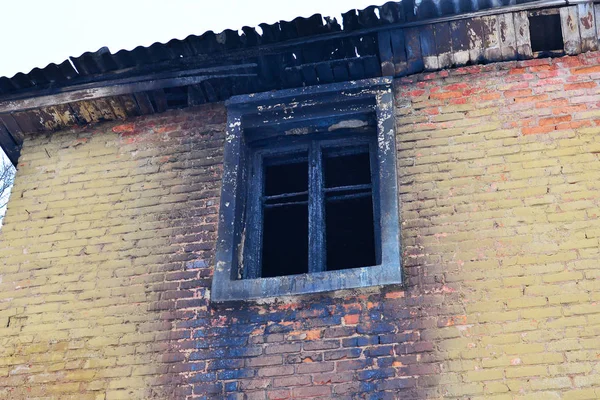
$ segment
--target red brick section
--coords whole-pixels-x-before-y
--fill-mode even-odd
[[[397,135],[405,286],[378,288],[280,300],[215,306],[209,302],[216,236],[226,109],[220,104],[57,133],[50,137],[30,136],[26,141],[17,180],[0,239],[3,264],[0,286],[0,398],[117,399],[357,399],[591,399],[600,397],[598,362],[600,322],[600,275],[598,271],[600,227],[600,93],[599,53],[580,56],[470,67],[400,79],[396,86]]]

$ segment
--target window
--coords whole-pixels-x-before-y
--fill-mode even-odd
[[[329,291],[386,284],[401,283],[400,255],[393,105],[390,78],[372,80],[245,96],[234,97],[228,103],[228,130],[225,147],[224,169],[216,263],[211,296],[213,301],[243,300]]]
[[[538,56],[542,57],[551,56],[555,53],[561,54],[564,49],[560,16],[557,10],[546,10],[530,12],[529,18],[530,36],[532,51],[534,53],[539,53]]]

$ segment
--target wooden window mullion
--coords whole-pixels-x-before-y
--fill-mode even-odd
[[[325,270],[326,255],[325,248],[325,227],[324,184],[321,145],[316,141],[312,141],[310,145],[309,154],[309,254],[309,273],[321,272]]]
[[[264,179],[263,156],[255,152],[252,156],[252,161],[251,170],[249,175],[250,185],[248,186],[249,210],[247,214],[248,222],[245,227],[243,234],[248,242],[245,247],[243,275],[245,279],[252,279],[261,277],[261,261],[262,241],[263,219],[263,203]]]

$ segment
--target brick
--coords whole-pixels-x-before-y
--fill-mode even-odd
[[[330,396],[331,394],[331,388],[327,386],[315,386],[311,387],[300,387],[292,389],[292,398],[302,398]]]

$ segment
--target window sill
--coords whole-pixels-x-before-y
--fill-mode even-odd
[[[268,298],[320,293],[340,290],[362,288],[402,283],[401,268],[399,264],[389,264],[351,269],[287,276],[227,281],[227,285],[215,285],[211,294],[211,300],[215,302],[258,300]]]

